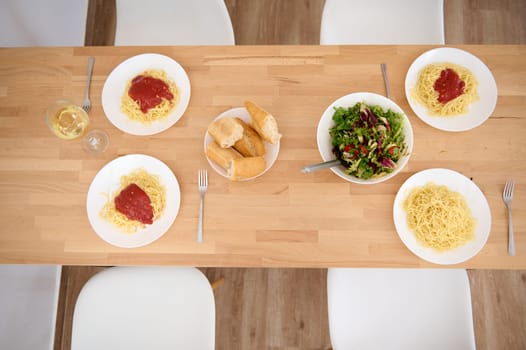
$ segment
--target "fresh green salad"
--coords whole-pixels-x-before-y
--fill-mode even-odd
[[[401,157],[407,154],[408,148],[404,140],[403,125],[403,116],[391,110],[384,111],[381,106],[371,106],[361,102],[351,107],[335,107],[333,118],[335,125],[329,130],[332,140],[333,152],[346,168],[346,174],[362,179],[382,176],[393,171]]]

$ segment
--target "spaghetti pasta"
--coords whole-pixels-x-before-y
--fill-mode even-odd
[[[439,251],[445,251],[454,249],[463,245],[469,241],[474,239],[476,222],[464,197],[460,193],[450,190],[446,185],[437,185],[433,183],[427,183],[426,185],[414,188],[404,202],[403,207],[407,215],[407,226],[412,230],[416,237],[418,242],[424,246]]]
[[[124,92],[121,99],[121,111],[133,121],[138,121],[144,124],[150,124],[154,121],[162,119],[168,116],[178,103],[180,99],[179,90],[174,82],[167,78],[165,70],[147,70],[128,81]],[[158,95],[159,103],[145,111],[141,110],[140,104],[130,96],[130,89],[134,80],[139,77],[149,77],[160,80],[167,85],[169,91],[173,97],[169,99]]]
[[[427,108],[430,115],[435,116],[449,117],[467,113],[470,104],[478,100],[479,98],[477,90],[478,82],[475,76],[466,68],[456,64],[447,62],[433,63],[426,66],[419,72],[416,84],[411,90],[411,96],[414,100]],[[434,86],[443,73],[452,70],[458,77],[463,85],[462,92],[456,97],[444,103],[439,101],[439,93]]]
[[[108,199],[105,205],[100,212],[100,216],[114,225],[126,233],[134,233],[139,228],[143,228],[146,226],[139,221],[131,220],[125,215],[116,209],[115,199],[123,189],[127,188],[130,184],[135,184],[147,194],[150,200],[153,211],[153,221],[159,218],[162,214],[166,205],[166,191],[164,187],[157,176],[149,174],[145,169],[141,168],[120,177],[120,187],[115,193],[108,195]]]

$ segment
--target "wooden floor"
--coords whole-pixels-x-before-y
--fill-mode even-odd
[[[209,267],[202,270],[212,282],[224,277],[224,283],[215,290],[216,308],[216,346],[217,350],[254,349],[296,350],[330,349],[327,315],[326,284],[326,269],[230,269]],[[509,349],[526,349],[526,271],[472,270],[469,274],[471,287],[476,341],[478,350]],[[324,0],[225,0],[231,17],[237,44],[317,44],[319,40],[319,27]],[[526,0],[445,0],[445,22],[446,44],[526,44]],[[71,321],[76,298],[85,280],[105,267],[74,267],[64,266],[55,344],[55,350],[70,348]],[[113,39],[114,17],[112,1],[91,0],[90,12],[91,17],[88,21],[87,45],[111,45]]]

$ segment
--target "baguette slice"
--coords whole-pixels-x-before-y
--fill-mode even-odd
[[[236,141],[240,140],[243,136],[243,128],[236,119],[229,117],[223,117],[225,118],[218,119],[211,123],[208,128],[208,132],[217,143],[220,147],[227,148],[233,146]]]
[[[272,115],[256,104],[250,101],[245,101],[245,106],[247,110],[252,117],[252,126],[258,133],[263,139],[272,144],[278,143],[282,135],[280,134],[276,119]]]
[[[228,169],[232,160],[238,158],[242,158],[242,155],[237,152],[231,148],[223,148],[218,145],[215,141],[208,143],[206,149],[206,153],[207,157],[213,161],[226,170]]]
[[[253,128],[247,124],[240,118],[235,118],[242,126],[244,130],[243,133],[243,137],[235,143],[233,147],[244,156],[247,157],[262,156],[266,154],[266,149],[264,144],[261,138],[257,132]]]
[[[256,157],[245,157],[233,159],[230,163],[230,165],[227,171],[227,176],[232,180],[238,181],[250,178],[255,176],[261,173],[265,170],[266,166],[266,162],[264,158],[260,156]]]

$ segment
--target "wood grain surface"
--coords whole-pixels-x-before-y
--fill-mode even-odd
[[[247,46],[225,47],[104,47],[0,49],[0,193],[3,200],[0,207],[4,224],[0,230],[0,262],[76,264],[82,265],[181,264],[200,266],[305,267],[349,266],[429,266],[407,250],[396,234],[392,218],[393,199],[400,185],[414,172],[433,167],[450,168],[471,177],[488,199],[492,216],[491,236],[478,256],[460,265],[469,268],[526,268],[525,159],[526,140],[522,135],[526,126],[525,107],[526,63],[524,46],[459,46],[479,56],[493,72],[499,89],[498,104],[491,117],[481,126],[468,132],[448,133],[429,127],[413,114],[404,95],[405,74],[413,60],[431,46]],[[321,161],[316,144],[316,130],[319,119],[326,107],[338,97],[356,91],[384,92],[379,62],[388,62],[393,98],[409,116],[414,129],[415,145],[409,164],[393,179],[374,186],[362,186],[345,182],[329,171],[301,174],[302,166]],[[177,176],[181,189],[181,208],[174,224],[162,238],[143,248],[125,249],[112,246],[101,240],[90,227],[85,212],[86,193],[91,181],[104,164],[119,156],[132,153],[145,153],[163,160]],[[187,70],[192,86],[192,95],[189,107],[179,122],[165,132],[148,137],[130,136],[113,127],[102,111],[101,94],[105,79],[116,65],[132,55],[154,51],[174,58]],[[210,169],[203,153],[203,138],[208,124],[221,112],[241,105],[245,99],[253,100],[275,115],[283,135],[278,160],[266,174],[250,182],[231,182]],[[44,108],[55,99],[67,96],[80,104],[84,92],[87,58],[90,54],[96,59],[91,94],[93,101],[92,126],[108,130],[111,142],[108,151],[97,157],[84,153],[79,141],[63,141],[52,135],[43,122]],[[502,187],[507,178],[514,178],[517,184],[513,207],[517,249],[517,257],[507,257],[507,214],[501,198]],[[205,204],[204,244],[195,243],[198,209],[197,168],[209,167],[210,185]]]

